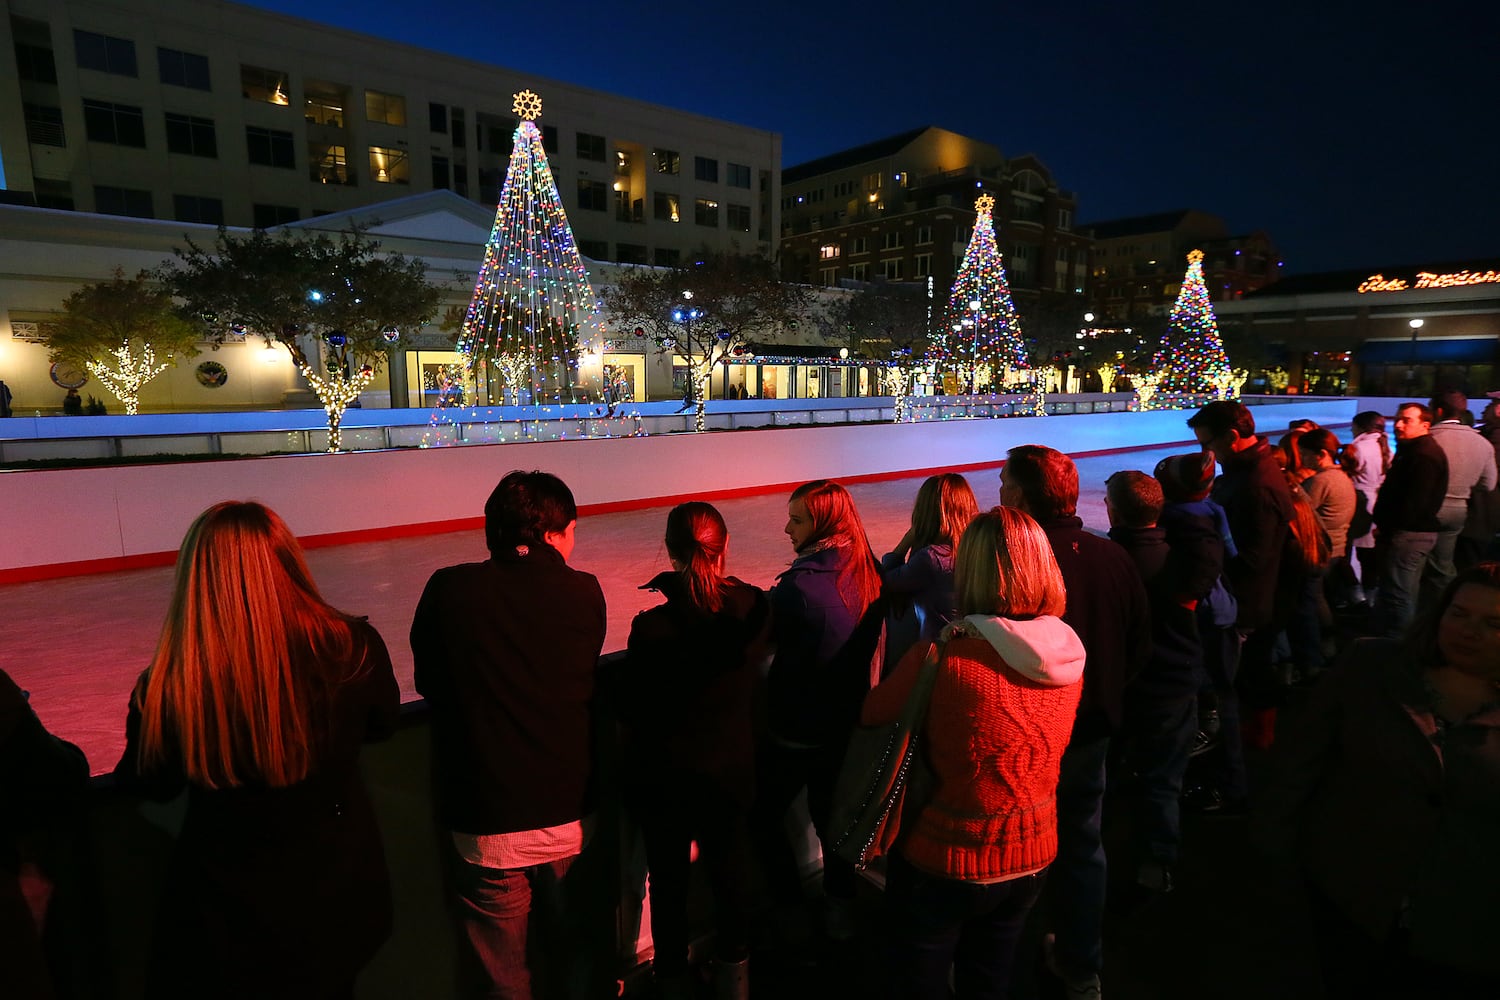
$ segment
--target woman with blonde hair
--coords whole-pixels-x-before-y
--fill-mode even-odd
[[[937,652],[936,678],[920,740],[934,779],[931,795],[915,815],[902,816],[902,836],[890,859],[885,899],[891,935],[890,962],[895,997],[947,997],[950,965],[958,997],[1004,998],[1020,933],[1057,851],[1056,793],[1062,754],[1069,740],[1082,689],[1084,651],[1078,636],[1060,618],[1067,602],[1062,577],[1046,535],[1028,513],[1001,506],[974,518],[959,542],[954,577],[959,620],[945,630]],[[929,646],[909,651],[893,675],[869,693],[861,713],[864,725],[882,725],[898,719],[929,654]]]
[[[901,641],[896,638],[899,629],[892,629],[886,652],[887,662],[897,663],[908,647],[916,643],[930,644],[954,616],[953,585],[953,559],[957,540],[978,511],[977,502],[964,476],[949,472],[927,478],[920,487],[913,506],[910,527],[893,551],[882,557],[883,593],[897,600],[909,601],[917,632],[913,637],[908,629]]]
[[[360,744],[392,734],[399,711],[399,692],[385,644],[369,623],[330,607],[315,588],[294,535],[274,512],[255,502],[222,502],[208,509],[190,526],[179,553],[171,602],[155,655],[134,689],[127,724],[127,747],[115,774],[151,798],[167,799],[187,790],[187,810],[168,873],[148,967],[148,993],[153,996],[338,997],[351,996],[355,977],[390,933],[392,910],[387,871],[373,809],[357,767]]]
[[[852,498],[844,486],[819,479],[799,486],[789,497],[786,531],[797,556],[771,590],[773,658],[766,679],[766,730],[757,767],[757,799],[751,819],[771,892],[777,903],[794,908],[802,901],[801,871],[783,826],[787,809],[805,787],[813,826],[824,841],[833,785],[862,701],[880,667],[879,645],[884,617],[879,568]],[[852,936],[852,901],[856,885],[855,871],[825,844],[823,884],[828,904],[823,917],[828,936],[841,940]]]

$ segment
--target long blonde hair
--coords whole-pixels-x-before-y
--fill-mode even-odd
[[[277,514],[259,503],[229,501],[210,506],[189,528],[178,555],[172,598],[153,661],[134,692],[141,714],[140,763],[143,770],[179,755],[188,780],[206,788],[227,788],[253,783],[282,788],[306,778],[328,732],[328,689],[340,679],[331,670],[348,663],[354,651],[353,619],[325,603],[310,576],[297,540]]]
[[[1030,618],[1044,615],[1061,616],[1066,608],[1066,589],[1048,538],[1032,517],[1016,508],[1001,506],[974,517],[959,542],[954,569],[955,605],[960,615],[978,614],[1015,618]]]
[[[963,476],[955,473],[947,473],[928,477],[920,487],[914,503],[911,521],[914,548],[939,544],[956,545],[964,530],[978,512],[977,502],[971,488]]]

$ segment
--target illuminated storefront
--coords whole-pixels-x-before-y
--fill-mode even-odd
[[[1439,389],[1460,388],[1473,398],[1500,387],[1500,258],[1475,261],[1290,276],[1239,301],[1215,304],[1219,325],[1233,361],[1237,344],[1243,356],[1259,354],[1247,391],[1426,398]]]

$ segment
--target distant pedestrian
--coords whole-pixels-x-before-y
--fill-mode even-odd
[[[63,415],[84,415],[84,405],[83,400],[76,388],[69,388],[65,394],[62,405]]]
[[[1419,603],[1423,608],[1434,604],[1456,572],[1454,557],[1458,540],[1469,518],[1472,506],[1482,506],[1497,484],[1497,473],[1494,449],[1486,438],[1463,424],[1461,417],[1470,413],[1466,396],[1459,390],[1436,394],[1430,403],[1434,419],[1430,436],[1442,449],[1447,459],[1449,472],[1446,492],[1438,515],[1439,527],[1437,538],[1423,569]]]
[[[12,409],[11,402],[13,397],[10,389],[3,380],[0,380],[0,418],[8,417],[12,416]]]

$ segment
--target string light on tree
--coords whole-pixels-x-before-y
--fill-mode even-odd
[[[952,287],[945,319],[931,354],[937,358],[941,368],[957,373],[961,368],[967,372],[970,391],[977,392],[985,366],[992,372],[1007,368],[1024,369],[1029,367],[1023,345],[1020,323],[1008,285],[1002,257],[997,244],[993,216],[995,199],[986,193],[975,201],[976,216],[973,232]]]
[[[580,334],[602,334],[599,305],[590,284],[543,148],[542,133],[534,122],[541,114],[541,98],[527,89],[514,95],[513,111],[522,119],[514,134],[513,147],[494,222],[458,344],[475,378],[489,370],[497,375],[510,402],[559,403],[570,400],[578,368]]]
[[[86,362],[87,370],[124,404],[126,415],[136,415],[138,411],[139,394],[141,387],[171,366],[167,363],[157,364],[152,346],[148,343],[143,343],[138,356],[127,341],[111,352],[115,360],[113,368],[106,364],[94,361]]]
[[[307,365],[300,365],[299,370],[320,401],[324,403],[325,412],[328,418],[329,436],[327,451],[331,454],[341,449],[341,419],[347,408],[373,381],[375,373],[371,366],[366,365],[347,377],[341,369],[331,365],[329,371],[321,375]]]
[[[1188,266],[1160,348],[1153,361],[1153,368],[1161,377],[1156,389],[1162,393],[1185,394],[1218,393],[1217,387],[1230,368],[1217,327],[1203,275],[1204,252],[1196,249],[1187,254]]]

